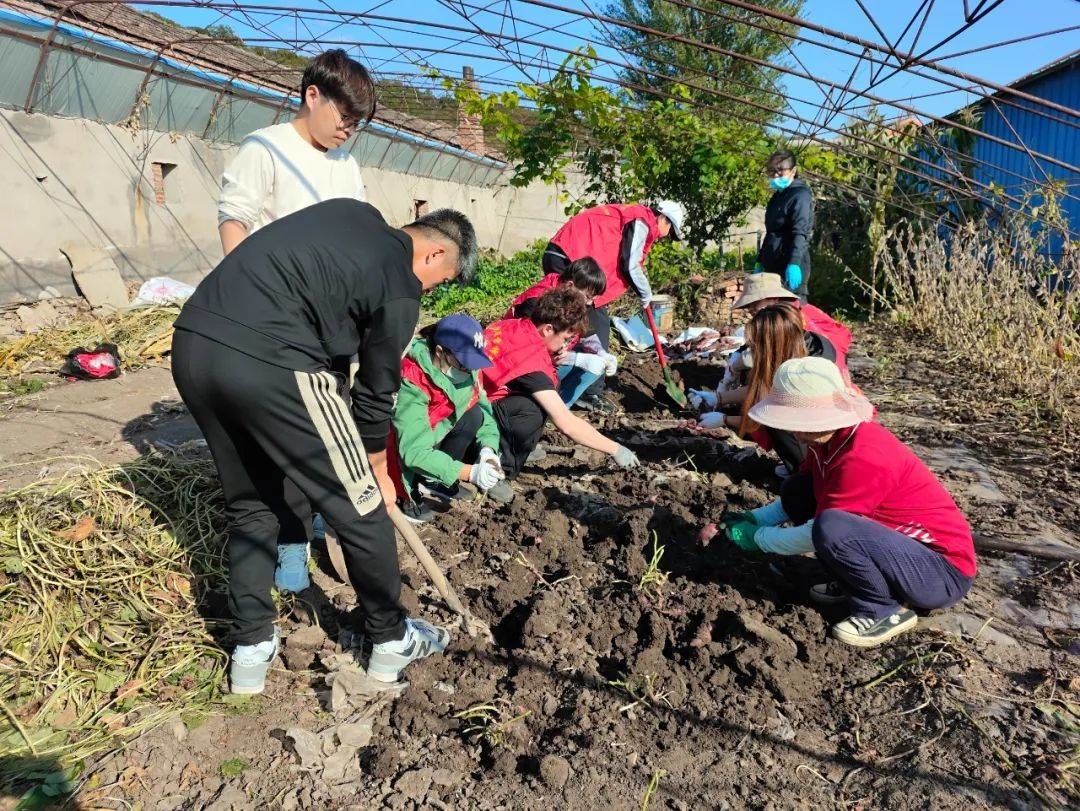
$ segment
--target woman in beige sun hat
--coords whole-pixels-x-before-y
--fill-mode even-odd
[[[748,412],[761,425],[793,432],[809,449],[801,473],[789,478],[781,488],[781,497],[765,507],[727,519],[729,539],[745,550],[792,554],[813,551],[835,581],[812,587],[810,597],[820,603],[848,603],[852,615],[832,628],[833,637],[856,647],[874,647],[915,626],[918,619],[912,608],[928,610],[947,606],[962,600],[973,582],[977,569],[970,526],[950,495],[920,459],[888,430],[873,420],[873,407],[866,398],[846,385],[836,366],[825,359],[809,357],[786,361],[776,372],[771,393]],[[779,528],[788,520],[796,526]]]

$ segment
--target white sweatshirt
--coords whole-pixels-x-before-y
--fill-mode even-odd
[[[302,137],[290,122],[267,127],[251,133],[243,140],[237,154],[224,173],[218,209],[219,225],[231,219],[246,226],[250,233],[277,219],[313,204],[329,199],[344,197],[366,201],[366,192],[357,162],[346,150],[339,148],[324,152],[314,147]]]

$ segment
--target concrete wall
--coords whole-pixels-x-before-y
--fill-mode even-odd
[[[89,244],[108,250],[127,279],[142,279],[162,275],[195,282],[221,259],[216,227],[216,203],[221,173],[236,148],[186,136],[126,128],[89,121],[0,110],[0,175],[6,216],[0,217],[0,305],[36,299],[45,287],[52,286],[62,295],[74,294],[69,265],[60,250],[67,244]],[[555,232],[564,219],[557,189],[537,184],[521,190],[510,186],[478,187],[369,168],[362,169],[371,201],[393,225],[401,225],[412,219],[415,200],[425,200],[430,208],[449,207],[460,209],[474,221],[481,245],[508,254]],[[165,203],[155,201],[153,163],[174,164],[164,179]]]

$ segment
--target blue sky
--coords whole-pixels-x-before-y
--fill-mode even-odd
[[[311,52],[342,43],[381,74],[415,76],[425,62],[449,74],[458,74],[464,64],[472,65],[489,90],[501,89],[511,82],[544,78],[551,64],[561,62],[566,51],[599,39],[603,23],[582,18],[575,11],[601,11],[605,0],[550,0],[568,11],[539,6],[520,0],[422,0],[293,0],[311,10],[299,19],[294,15],[221,9],[160,7],[155,10],[188,25],[227,24],[248,40],[296,39],[298,49]],[[951,55],[998,42],[1080,24],[1080,3],[1075,0],[1006,0],[963,33],[932,51],[930,58],[949,56],[946,65],[1005,85],[1080,46],[1080,32],[1074,31],[967,55]],[[802,41],[783,59],[791,69],[809,72],[817,81],[787,76],[782,80],[791,100],[791,112],[820,126],[827,122],[818,107],[825,99],[822,79],[844,86],[854,70],[852,86],[866,88],[876,65]],[[976,97],[905,70],[873,87],[872,93],[938,115],[954,110]],[[884,39],[854,0],[808,0],[801,15],[811,22],[881,44]],[[911,47],[921,16],[898,44],[895,40],[924,0],[863,0],[886,36],[901,50]],[[915,52],[932,48],[963,25],[964,0],[926,0],[933,8],[920,35]],[[829,127],[840,127],[849,112],[861,114],[867,101],[847,95],[843,109],[827,121]],[[343,23],[332,11],[356,12],[400,18],[394,21],[366,17],[367,24]],[[855,52],[860,48],[805,29],[804,35]],[[600,46],[600,55],[617,62],[625,61],[625,56]],[[280,0],[254,0],[264,6],[285,6]],[[597,73],[613,76],[615,68],[601,64]],[[801,132],[810,128],[789,119],[788,126]],[[885,108],[886,115],[902,114],[902,110]],[[514,37],[529,41],[517,43],[504,39]],[[979,0],[967,0],[970,7],[979,6]]]

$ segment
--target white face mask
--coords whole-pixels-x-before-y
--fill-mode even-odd
[[[450,367],[447,374],[451,381],[458,385],[473,381],[472,380],[472,374],[470,371],[459,369],[455,367]]]

